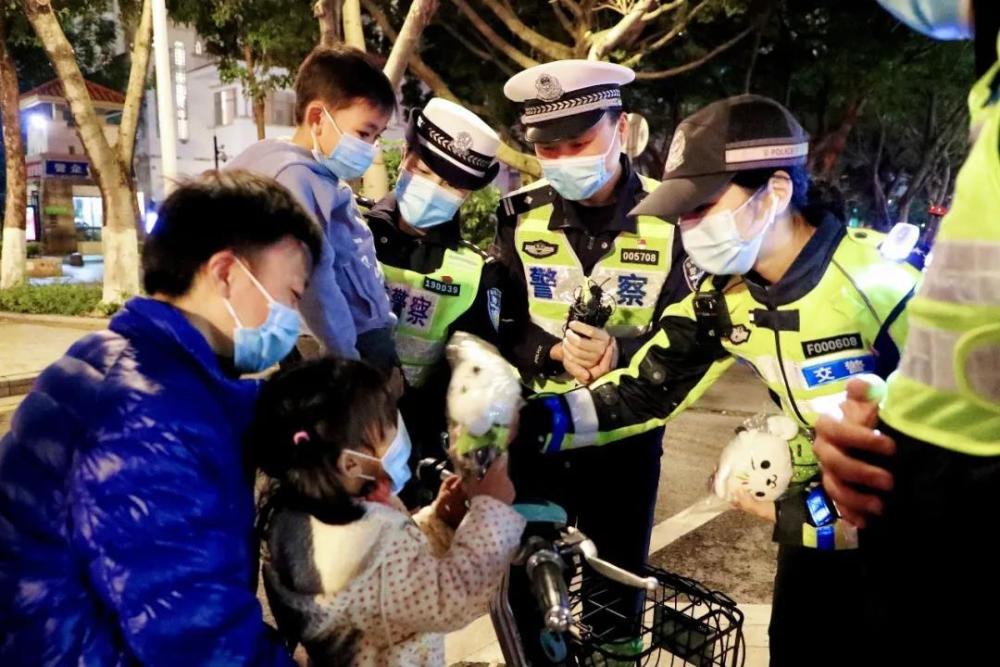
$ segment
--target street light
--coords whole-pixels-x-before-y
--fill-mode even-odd
[[[47,130],[49,124],[49,120],[44,113],[38,112],[29,115],[29,119],[28,120],[30,128],[37,130],[43,131]]]
[[[156,79],[156,98],[160,136],[160,149],[165,196],[171,192],[175,184],[177,175],[176,130],[176,113],[173,95],[173,85],[171,73],[165,0],[152,0],[153,41]]]
[[[228,157],[224,150],[226,146],[218,144],[217,135],[213,135],[213,140],[214,158],[215,170],[218,171],[219,169],[220,160],[224,162],[228,161]]]

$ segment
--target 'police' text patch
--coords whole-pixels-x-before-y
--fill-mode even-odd
[[[865,348],[860,333],[852,333],[820,339],[808,341],[804,341],[801,343],[804,355],[807,359],[848,350],[860,350]]]

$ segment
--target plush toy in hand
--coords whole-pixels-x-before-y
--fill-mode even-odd
[[[732,502],[739,491],[746,491],[751,498],[760,501],[775,501],[786,490],[792,476],[792,467],[789,443],[798,434],[798,426],[790,419],[783,416],[762,416],[748,420],[724,449],[720,457],[720,463],[713,480],[713,492],[721,499]]]
[[[447,406],[449,422],[450,452],[457,471],[465,477],[475,476],[481,478],[491,463],[507,449],[522,401],[520,380],[516,369],[504,360],[496,348],[473,335],[457,332],[451,338],[446,349],[446,354],[452,368],[452,375],[447,394]]]

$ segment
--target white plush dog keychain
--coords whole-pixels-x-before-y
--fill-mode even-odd
[[[798,427],[792,420],[782,415],[770,416],[759,415],[744,423],[744,426],[722,451],[719,466],[713,481],[713,491],[721,500],[732,501],[739,490],[747,491],[753,499],[764,501],[775,501],[787,488],[792,476],[792,467],[789,443],[798,434]]]

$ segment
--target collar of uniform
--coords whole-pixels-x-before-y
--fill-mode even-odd
[[[615,189],[614,214],[601,231],[633,233],[637,232],[637,222],[635,216],[629,216],[628,212],[637,205],[645,194],[638,174],[633,170],[630,159],[623,153],[621,157],[622,174]],[[577,207],[582,205],[570,202],[557,195],[553,203],[553,213],[549,222],[549,230],[557,230],[571,228],[589,232],[586,226],[579,217]]]
[[[744,276],[747,287],[754,299],[760,303],[771,306],[780,306],[795,302],[803,297],[816,287],[824,275],[836,249],[846,233],[846,225],[831,214],[825,214],[817,226],[816,231],[793,262],[784,276],[777,283],[770,285],[754,271]]]
[[[422,245],[433,245],[440,246],[453,250],[458,248],[461,238],[460,225],[457,218],[427,230],[423,236],[413,236],[400,230],[398,225],[400,216],[398,203],[394,193],[390,192],[371,209],[367,215],[373,234],[380,243],[391,243],[393,247],[397,248]]]

